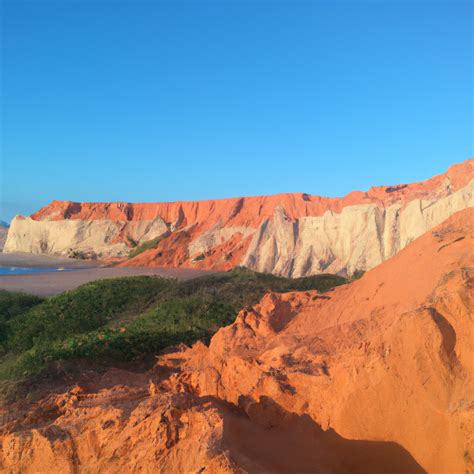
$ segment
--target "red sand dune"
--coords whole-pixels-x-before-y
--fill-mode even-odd
[[[104,375],[82,374],[74,388],[50,395],[31,406],[24,417],[7,423],[0,432],[0,468],[6,472],[192,472],[196,473],[247,472],[313,472],[406,473],[411,472],[462,473],[474,470],[474,425],[472,400],[474,367],[473,296],[474,284],[474,209],[466,209],[420,237],[395,256],[364,275],[361,279],[322,295],[312,291],[283,294],[268,293],[252,310],[242,310],[233,324],[217,332],[208,348],[200,343],[162,356],[153,370],[143,375],[112,369]]]

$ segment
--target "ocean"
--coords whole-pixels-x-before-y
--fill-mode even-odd
[[[27,267],[5,266],[0,266],[0,275],[15,275],[34,274],[39,273],[58,272],[62,272],[71,271],[71,269],[65,269],[61,267]]]

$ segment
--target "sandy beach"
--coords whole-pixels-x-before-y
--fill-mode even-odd
[[[65,271],[19,275],[0,275],[0,289],[9,291],[22,292],[43,296],[51,296],[77,287],[88,282],[101,279],[143,275],[160,276],[185,280],[208,274],[215,273],[206,270],[175,268],[151,268],[129,267],[124,268],[108,266],[98,261],[87,261],[28,254],[6,254],[0,253],[0,266],[16,266],[40,268],[45,267],[61,267],[69,271]]]
[[[60,257],[19,252],[11,253],[6,253],[0,252],[0,266],[32,267],[33,268],[60,267],[68,269],[74,269],[95,268],[103,266],[108,266],[103,262],[96,260],[83,260]]]

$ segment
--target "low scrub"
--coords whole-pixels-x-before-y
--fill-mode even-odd
[[[235,269],[229,272],[202,277],[182,282],[158,277],[140,277],[122,278],[92,282],[72,291],[44,300],[24,295],[0,293],[0,316],[2,336],[3,359],[9,363],[4,365],[0,362],[0,378],[12,378],[37,372],[50,362],[79,358],[103,360],[135,361],[157,353],[169,346],[180,343],[191,344],[198,340],[207,341],[217,329],[232,322],[240,309],[254,305],[268,290],[280,292],[316,289],[323,292],[346,282],[344,278],[333,275],[321,275],[293,280],[268,274],[257,273],[244,269]],[[8,300],[15,303],[11,305],[1,303]]]
[[[35,296],[21,293],[13,293],[2,290],[0,290],[0,356],[4,355],[7,350],[7,342],[9,338],[10,330],[10,321],[17,316],[29,312],[27,311],[44,301],[43,299]]]
[[[133,249],[129,253],[127,257],[132,258],[146,251],[157,247],[158,243],[162,240],[162,236],[144,242],[140,244],[139,244],[135,241],[133,241],[134,245],[132,245]]]

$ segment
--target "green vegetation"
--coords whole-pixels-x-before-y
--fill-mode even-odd
[[[28,311],[20,317],[13,318],[10,323],[10,329],[11,333],[9,339],[10,348],[17,352],[21,352],[39,346],[48,345],[55,340],[63,340],[74,335],[90,332],[104,326],[113,321],[118,317],[127,314],[139,314],[147,308],[161,291],[170,285],[170,281],[162,278],[132,277],[91,282],[73,291],[64,293],[49,299]]]
[[[130,246],[134,248],[137,247],[138,243],[136,240],[134,240],[131,236],[127,236],[127,241],[129,242]]]
[[[83,260],[95,259],[101,255],[99,254],[98,256],[95,252],[91,251],[83,251],[75,249],[69,249],[68,255],[67,256],[74,259]]]
[[[350,282],[360,279],[366,273],[364,272],[366,271],[357,269],[358,270],[355,270],[351,277],[349,279]]]
[[[132,245],[134,248],[130,252],[128,256],[132,258],[138,255],[147,250],[149,250],[155,248],[158,244],[162,238],[163,237],[157,237],[157,238],[144,242],[143,243],[139,245],[134,241],[136,245]]]
[[[21,293],[11,293],[0,289],[0,356],[4,355],[7,350],[6,344],[8,337],[8,332],[10,321],[17,316],[26,312],[31,308],[43,302],[43,299],[35,296]]]
[[[239,310],[257,303],[267,290],[280,292],[315,289],[324,291],[346,282],[344,278],[333,275],[322,275],[292,280],[239,268],[225,273],[202,277],[182,282],[158,277],[131,277],[91,282],[77,289],[45,300],[27,295],[0,292],[0,378],[13,378],[38,372],[49,362],[80,358],[105,361],[128,361],[139,360],[159,352],[168,346],[183,342],[190,344],[200,339],[207,341],[217,329],[232,322]]]

